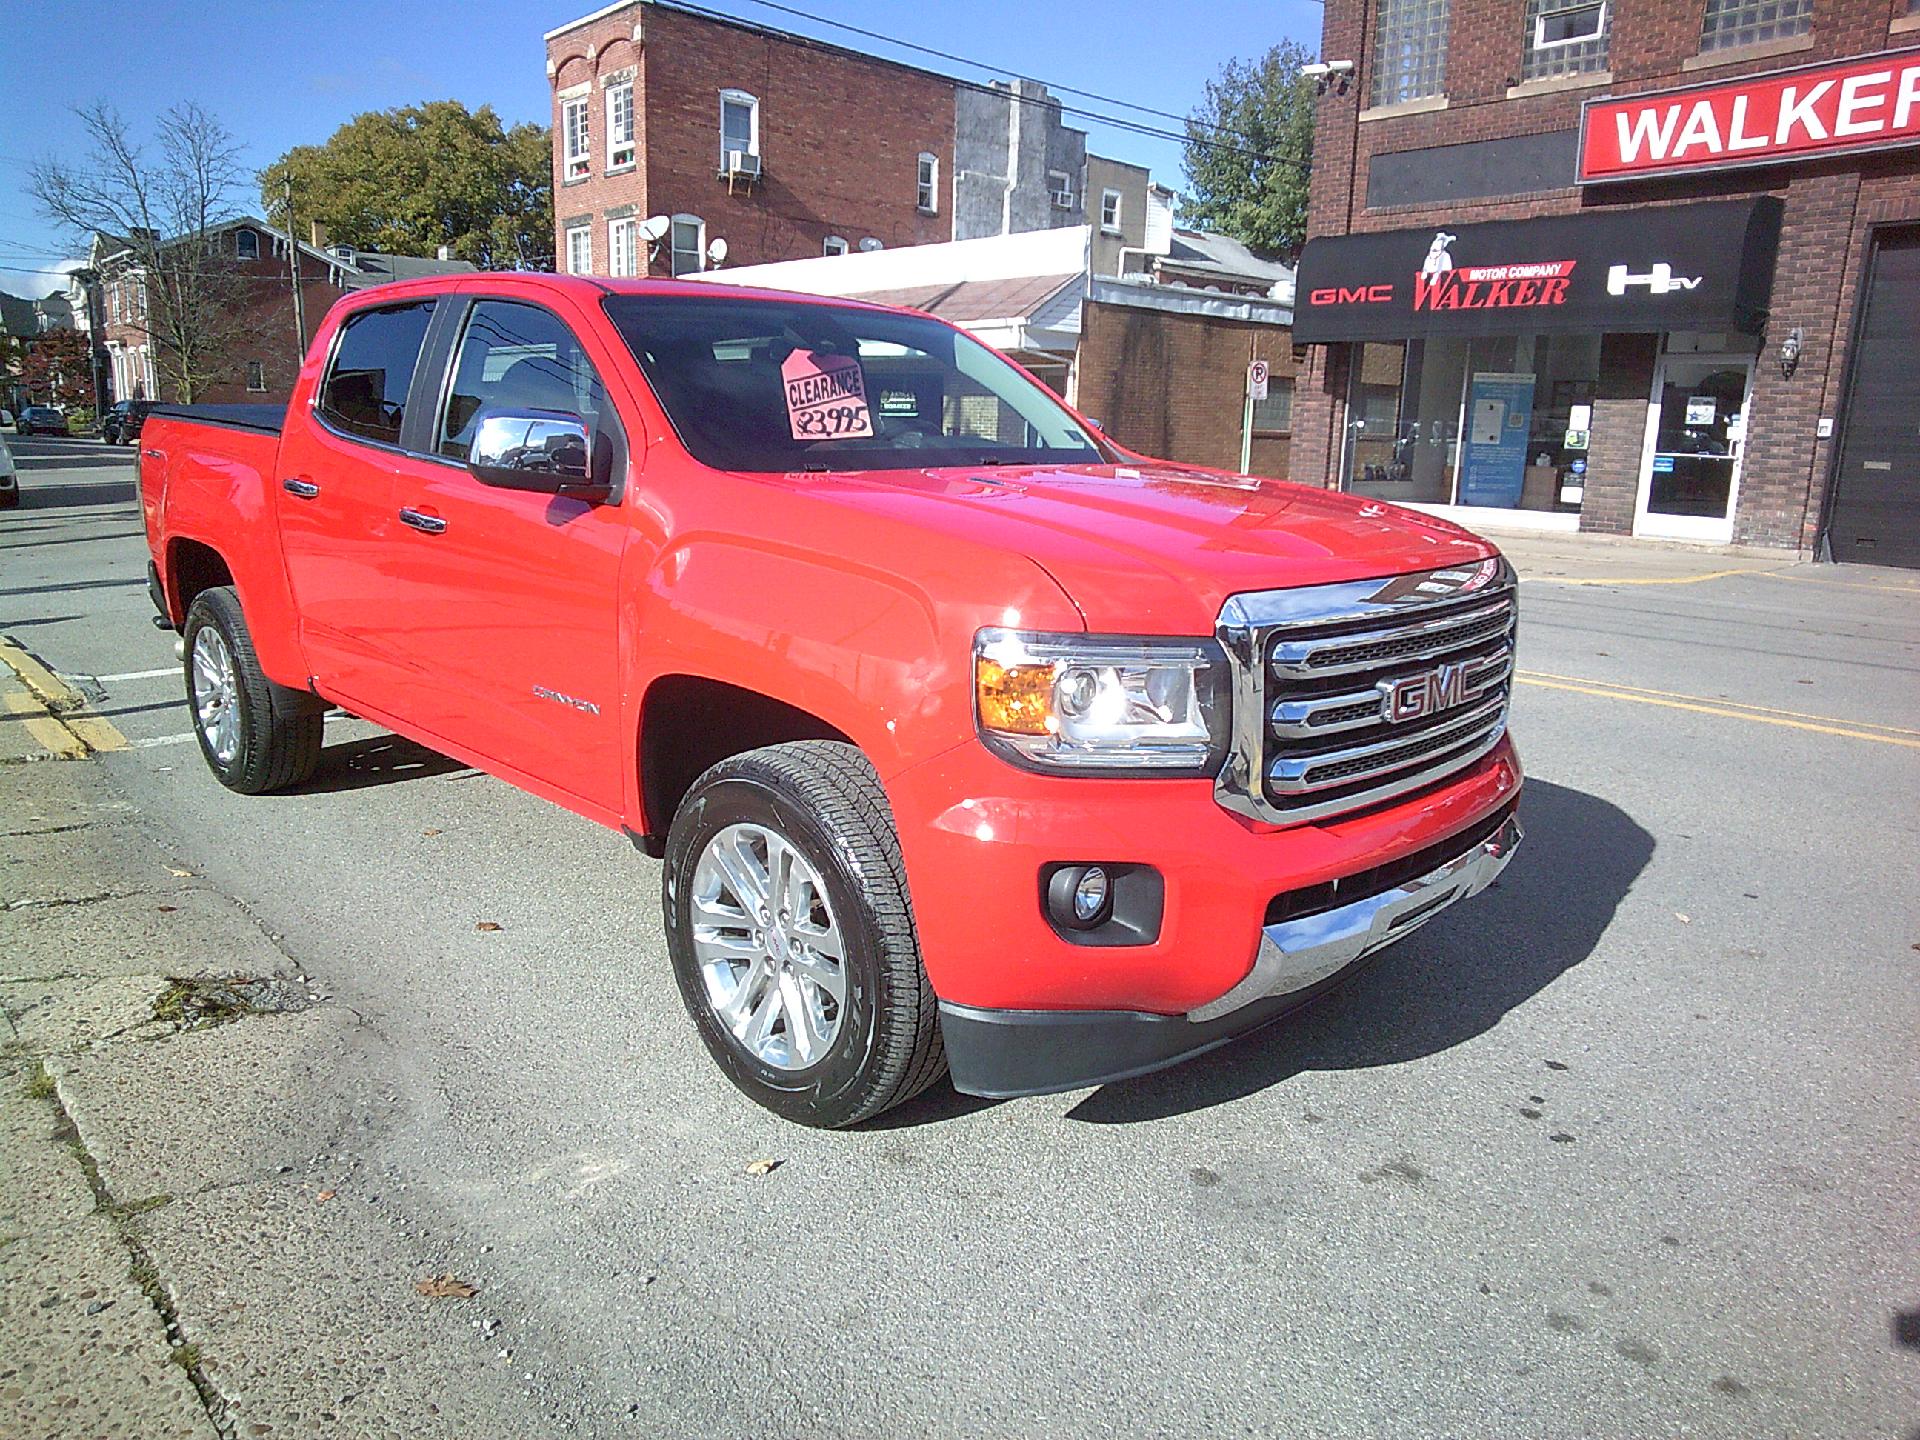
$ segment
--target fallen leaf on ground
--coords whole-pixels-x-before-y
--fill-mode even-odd
[[[337,1191],[330,1189],[319,1191],[315,1197],[317,1202],[324,1202],[329,1201],[336,1197]]]
[[[1682,912],[1676,912],[1675,913],[1677,919],[1684,924],[1691,924],[1690,916]]]
[[[177,911],[179,907],[172,905],[167,905],[163,904],[156,907],[160,913],[172,913]]]
[[[170,865],[166,867],[171,875],[181,878],[189,878],[194,877],[195,873],[191,869]]]
[[[782,1159],[763,1158],[754,1160],[748,1163],[745,1168],[745,1174],[756,1176],[765,1176],[785,1163]]]
[[[504,928],[500,923],[492,921],[481,921],[476,924],[476,930],[482,932],[500,932]]]
[[[440,835],[443,832],[438,828],[427,828],[422,831],[422,836],[431,837]]]
[[[464,1299],[474,1298],[478,1292],[477,1287],[468,1282],[459,1279],[450,1273],[432,1276],[415,1281],[416,1292],[428,1298],[441,1298]]]

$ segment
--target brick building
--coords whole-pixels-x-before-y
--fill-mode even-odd
[[[1064,123],[1061,104],[1038,82],[983,83],[963,80],[776,29],[658,0],[625,0],[546,33],[553,110],[556,252],[561,270],[602,275],[687,274],[718,264],[749,265],[1097,223],[1117,266],[1122,245],[1137,244],[1149,212],[1150,178],[1144,169],[1088,155],[1085,133]]]
[[[171,244],[205,244],[215,259],[210,294],[208,379],[193,396],[198,403],[268,402],[287,399],[304,354],[297,328],[287,234],[256,217],[243,216]],[[164,337],[155,318],[161,303],[131,246],[124,240],[100,234],[91,245],[87,270],[98,277],[100,324],[98,339],[105,356],[103,400],[180,399],[163,353]],[[474,270],[468,261],[386,255],[327,243],[319,234],[298,246],[306,334],[310,336],[329,307],[343,294],[398,279]]]
[[[1920,371],[1910,352],[1920,321],[1920,10],[1920,0],[1452,0],[1327,0],[1308,243],[1299,267],[1295,339],[1311,342],[1297,392],[1292,457],[1295,478],[1511,525],[1814,550],[1838,559],[1920,566]]]

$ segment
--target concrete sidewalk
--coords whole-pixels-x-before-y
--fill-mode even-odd
[[[10,664],[0,664],[0,1149],[0,1435],[28,1440],[279,1435],[538,1435],[551,1429],[514,1376],[492,1296],[421,1294],[418,1283],[434,1275],[473,1276],[473,1258],[449,1229],[406,1209],[368,1161],[395,1101],[394,1064],[382,1039],[311,984],[288,946],[176,858],[117,794],[100,758],[58,758],[86,751]]]

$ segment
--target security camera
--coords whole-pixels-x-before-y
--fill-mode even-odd
[[[1330,73],[1331,67],[1325,63],[1313,63],[1302,65],[1299,69],[1299,75],[1303,78],[1318,79]]]
[[[1355,62],[1351,60],[1336,60],[1325,64],[1325,69],[1333,74],[1343,75],[1351,73],[1355,68]]]

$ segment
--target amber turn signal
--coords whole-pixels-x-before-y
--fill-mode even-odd
[[[977,700],[980,722],[985,729],[1007,734],[1042,736],[1050,733],[1051,697],[1055,666],[1050,662],[1008,665],[982,655],[976,663]]]

